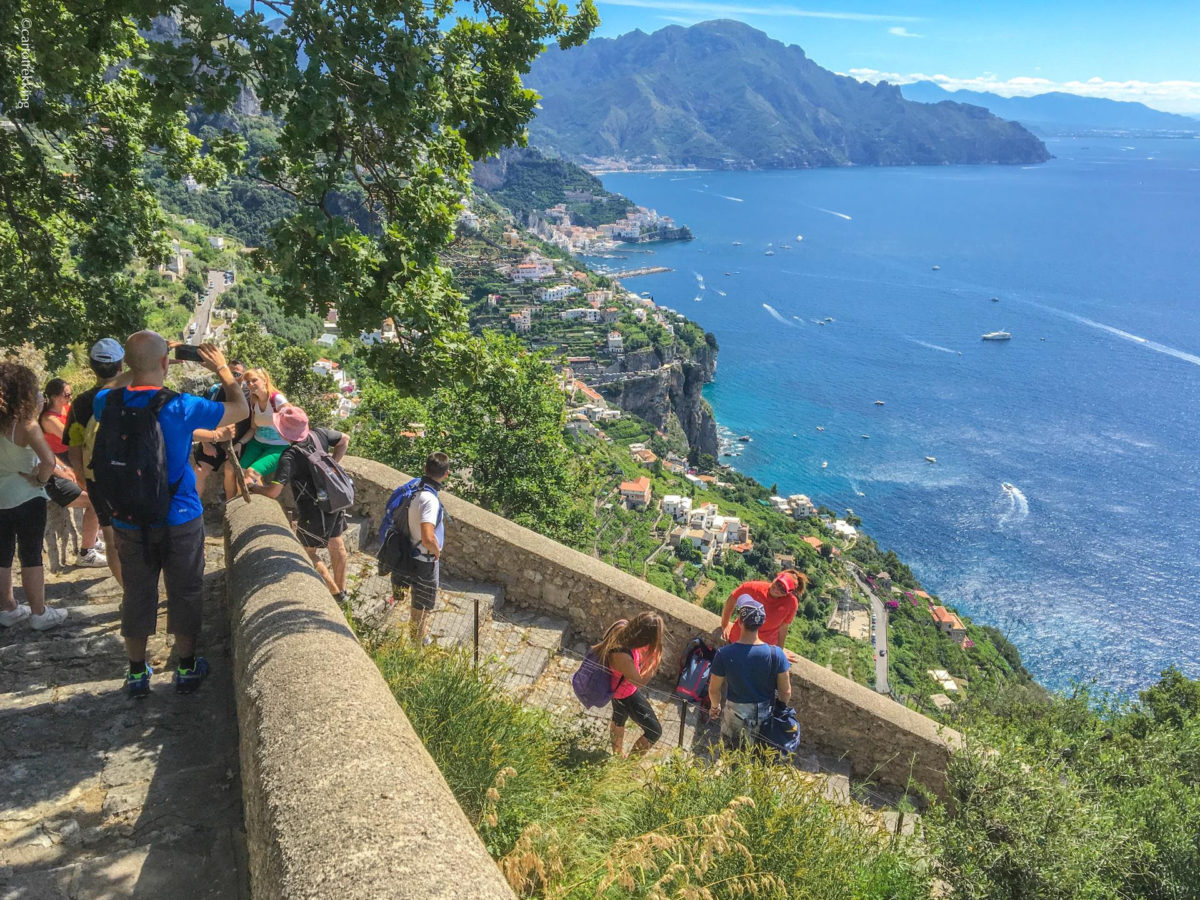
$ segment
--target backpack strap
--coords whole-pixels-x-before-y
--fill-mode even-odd
[[[178,392],[165,388],[160,388],[150,401],[147,407],[155,416],[156,422],[163,407],[169,402],[179,396]],[[185,475],[181,475],[173,484],[169,484],[170,497],[174,497],[181,485]],[[166,448],[164,439],[164,457]],[[123,389],[119,393],[124,394]],[[159,426],[161,431],[161,422]]]

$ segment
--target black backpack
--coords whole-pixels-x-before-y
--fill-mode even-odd
[[[308,463],[317,506],[325,513],[332,514],[346,509],[354,504],[355,492],[353,480],[333,457],[317,434],[313,432],[306,440],[294,445]]]
[[[165,441],[157,415],[165,404],[179,395],[165,388],[159,390],[145,407],[126,406],[124,389],[109,390],[96,434],[92,458],[95,487],[111,511],[114,520],[142,529],[166,524],[172,499],[181,482],[171,484],[168,479]]]

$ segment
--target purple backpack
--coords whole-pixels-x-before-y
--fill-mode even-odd
[[[615,691],[612,681],[613,670],[605,665],[598,659],[593,651],[589,650],[578,669],[572,677],[572,687],[580,702],[587,708],[603,707],[612,701]],[[624,625],[628,622],[622,619],[614,623],[606,630],[605,638],[615,629]],[[615,687],[619,687],[623,679],[622,675]]]

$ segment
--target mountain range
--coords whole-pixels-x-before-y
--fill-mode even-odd
[[[1062,92],[1052,92],[1026,97],[1005,97],[992,93],[963,90],[947,91],[935,82],[924,81],[903,85],[901,91],[906,99],[922,103],[933,104],[949,101],[983,107],[999,117],[1015,121],[1038,133],[1049,134],[1084,131],[1171,131],[1200,132],[1200,120],[1154,109],[1142,103],[1081,96]]]
[[[689,27],[671,26],[649,34],[637,30],[613,39],[594,39],[567,52],[552,48],[539,58],[524,81],[542,95],[540,111],[530,126],[532,144],[589,165],[613,161],[720,168],[797,168],[823,166],[1042,162],[1050,157],[1042,142],[1019,124],[1002,120],[979,107],[952,103],[932,105],[906,101],[897,85],[869,84],[825,70],[807,57],[801,48],[780,42],[743,23],[719,19]]]

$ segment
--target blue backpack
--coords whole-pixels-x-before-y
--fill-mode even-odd
[[[572,687],[580,702],[587,708],[603,707],[612,701],[615,691],[624,679],[621,675],[615,688],[612,684],[613,671],[598,658],[590,649],[572,678]],[[605,638],[615,629],[627,624],[627,620],[621,619],[614,623],[606,630]]]
[[[779,753],[785,757],[791,756],[799,747],[801,740],[801,732],[794,709],[777,698],[773,703],[771,715],[760,724],[757,734],[757,742],[759,746]],[[778,659],[784,655],[781,649],[773,658]]]
[[[380,545],[377,555],[379,575],[410,574],[417,571],[416,542],[410,532],[408,517],[408,509],[419,490],[427,489],[437,496],[439,490],[422,477],[413,479],[394,490],[388,501],[380,527]],[[438,522],[442,521],[443,511],[439,499]]]
[[[700,704],[701,708],[706,709],[710,707],[708,692],[712,661],[715,655],[715,649],[702,636],[696,636],[685,647],[681,657],[680,671],[674,691],[677,697],[688,702]]]

